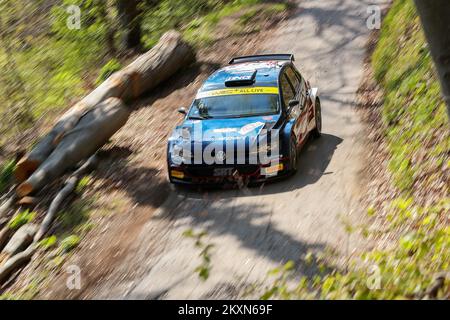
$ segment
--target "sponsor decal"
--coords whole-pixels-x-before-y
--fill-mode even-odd
[[[261,121],[257,121],[247,124],[239,128],[219,128],[208,130],[202,130],[202,123],[186,129],[182,138],[181,128],[177,129],[174,138],[171,138],[170,158],[171,163],[177,166],[184,164],[205,164],[209,165],[218,164],[225,164],[230,165],[239,164],[259,164],[264,166],[269,165],[263,169],[261,174],[269,176],[277,173],[283,170],[283,166],[278,166],[280,158],[280,146],[278,129],[265,129],[265,122]],[[172,178],[184,179],[185,175],[183,171],[178,168],[171,168],[170,174]],[[225,132],[212,132],[217,129]],[[256,133],[248,137],[249,132]]]
[[[225,79],[225,82],[234,81],[248,81],[252,80],[253,76],[254,75],[242,75],[238,76],[235,76],[229,77]]]
[[[200,92],[197,94],[196,99],[200,99],[203,98],[220,96],[235,95],[258,94],[278,94],[279,92],[278,87],[254,87],[250,88],[238,88],[222,89]]]
[[[238,130],[235,128],[221,128],[217,129],[214,129],[213,132],[216,133],[228,133],[235,132]]]
[[[239,132],[241,135],[245,135],[250,132],[256,129],[257,128],[264,126],[264,123],[262,122],[254,122],[256,123],[251,123],[244,126],[239,130]]]

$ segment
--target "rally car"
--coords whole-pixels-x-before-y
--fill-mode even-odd
[[[299,151],[309,136],[320,137],[322,124],[320,101],[317,88],[312,88],[307,80],[303,78],[295,66],[293,54],[272,54],[237,57],[232,59],[228,65],[216,71],[209,77],[198,91],[189,109],[181,108],[177,110],[184,115],[184,120],[173,132],[168,141],[167,154],[168,173],[170,182],[178,184],[221,184],[227,182],[256,183],[290,175],[297,171]]]

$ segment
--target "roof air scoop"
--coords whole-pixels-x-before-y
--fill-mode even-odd
[[[225,86],[229,87],[250,85],[254,84],[256,76],[257,70],[248,73],[244,73],[237,75],[232,76],[225,79]]]

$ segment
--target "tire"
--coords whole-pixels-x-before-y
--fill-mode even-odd
[[[315,109],[315,127],[312,132],[314,138],[318,138],[321,136],[322,128],[322,116],[320,100],[319,98],[316,98]]]
[[[296,140],[295,136],[291,136],[289,149],[290,165],[290,174],[293,175],[297,172],[298,168],[298,149]]]

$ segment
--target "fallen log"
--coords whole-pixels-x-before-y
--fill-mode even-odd
[[[46,184],[61,176],[67,169],[72,167],[82,160],[87,158],[94,153],[103,145],[107,142],[109,138],[125,124],[131,111],[117,98],[109,98],[94,108],[83,116],[75,128],[66,133],[64,137],[52,153],[32,175],[24,182],[18,186],[16,193],[20,199],[41,188]]]
[[[94,154],[77,170],[67,179],[65,185],[58,193],[51,203],[48,212],[45,217],[41,224],[39,229],[35,235],[33,241],[36,242],[40,241],[47,232],[56,215],[60,208],[62,203],[67,196],[73,192],[82,176],[86,174],[92,170],[96,167],[98,162],[98,158],[97,154]]]
[[[11,209],[13,205],[16,200],[16,198],[15,194],[5,200],[0,206],[0,219],[7,217],[8,213]]]
[[[26,250],[19,253],[9,258],[4,264],[0,266],[0,285],[4,284],[9,278],[12,273],[25,266],[32,258],[37,249],[37,244],[31,244]]]
[[[37,248],[39,242],[48,230],[64,199],[75,189],[77,184],[81,177],[95,168],[98,163],[98,157],[96,152],[79,168],[68,178],[64,187],[57,195],[52,202],[48,212],[39,228],[33,224],[22,226],[9,241],[7,245],[0,254],[0,285],[6,282],[13,273],[19,269],[27,265],[31,260]],[[14,231],[9,228],[5,228],[0,233],[0,239],[2,233],[5,232],[5,243]]]
[[[18,163],[15,170],[15,177],[18,182],[23,182],[45,161],[67,133],[75,128],[84,115],[107,99],[113,97],[122,99],[127,103],[143,94],[171,76],[178,70],[192,62],[196,58],[193,49],[183,41],[181,35],[175,31],[170,31],[163,35],[157,45],[147,52],[139,57],[133,62],[122,70],[115,73],[88,95],[63,115],[57,122],[51,131],[26,155]]]
[[[26,249],[33,241],[35,235],[38,230],[38,225],[31,223],[22,226],[16,231],[2,251],[2,253],[8,256],[12,256]]]
[[[0,252],[1,252],[8,242],[9,240],[13,235],[15,231],[7,225],[0,230]]]

